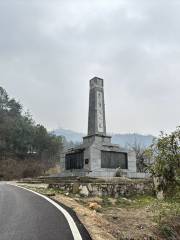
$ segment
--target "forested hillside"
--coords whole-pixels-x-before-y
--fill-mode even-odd
[[[14,99],[9,97],[5,89],[0,86],[0,162],[0,177],[2,178],[8,175],[8,178],[11,178],[10,174],[15,177],[20,173],[13,173],[17,165],[21,169],[25,168],[25,173],[27,174],[21,173],[27,176],[42,173],[37,171],[37,169],[43,166],[43,170],[47,169],[48,167],[53,165],[57,161],[59,160],[59,155],[62,148],[62,138],[49,134],[44,126],[35,123],[30,114],[23,111],[23,106],[18,102]],[[34,164],[35,168],[31,166]],[[28,168],[25,166],[29,166]]]

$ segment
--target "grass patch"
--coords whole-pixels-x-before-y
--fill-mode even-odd
[[[136,195],[138,196],[134,196],[131,198],[133,205],[132,203],[133,207],[137,208],[144,207],[148,206],[152,204],[156,201],[156,198],[154,196],[148,195]]]
[[[112,204],[108,197],[103,197],[102,200],[102,204],[101,202],[102,207],[106,207],[105,208],[113,206],[112,205]]]
[[[176,233],[175,233],[173,228],[170,226],[166,224],[162,224],[164,225],[161,225],[159,229],[160,229],[160,232],[164,238],[169,240],[173,240],[178,239],[176,237]]]
[[[126,208],[131,206],[133,204],[130,202],[131,200],[120,197],[119,197],[116,202],[116,206],[123,208]]]
[[[118,207],[133,208],[139,208],[143,207],[148,206],[156,201],[155,197],[147,195],[134,195],[133,197],[126,199],[128,198],[125,198],[119,197],[116,202],[116,205],[118,205]]]
[[[154,217],[154,221],[159,225],[160,225],[164,222],[173,217],[176,217],[180,215],[180,203],[173,201],[159,201],[157,200],[150,208],[153,213]]]

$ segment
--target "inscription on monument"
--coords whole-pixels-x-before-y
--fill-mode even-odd
[[[103,97],[102,93],[103,92],[97,91],[97,120],[98,132],[102,132],[102,133],[104,132],[104,128],[103,115]]]
[[[93,135],[97,134],[106,136],[106,130],[105,113],[104,94],[103,81],[104,80],[97,77],[94,77],[94,78],[90,80],[90,87],[89,106],[89,111],[88,130],[88,135]]]

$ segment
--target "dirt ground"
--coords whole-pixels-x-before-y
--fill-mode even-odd
[[[100,213],[94,210],[90,210],[88,207],[90,202],[96,202],[100,203],[101,199],[96,197],[96,198],[81,199],[75,198],[76,199],[71,198],[61,195],[55,195],[54,199],[72,208],[77,214],[79,218],[85,225],[90,234],[94,240],[101,240],[108,239],[106,240],[123,239],[150,239],[151,236],[153,239],[157,239],[155,235],[152,232],[152,228],[156,225],[152,221],[152,214],[149,210],[145,208],[139,209],[135,209],[117,208],[116,206],[106,207],[102,209]]]

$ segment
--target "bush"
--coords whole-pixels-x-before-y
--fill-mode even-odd
[[[0,180],[17,180],[22,178],[33,177],[38,177],[36,176],[44,175],[44,173],[46,169],[45,165],[40,162],[41,161],[31,160],[21,160],[7,159],[9,160],[4,160],[0,161]]]

